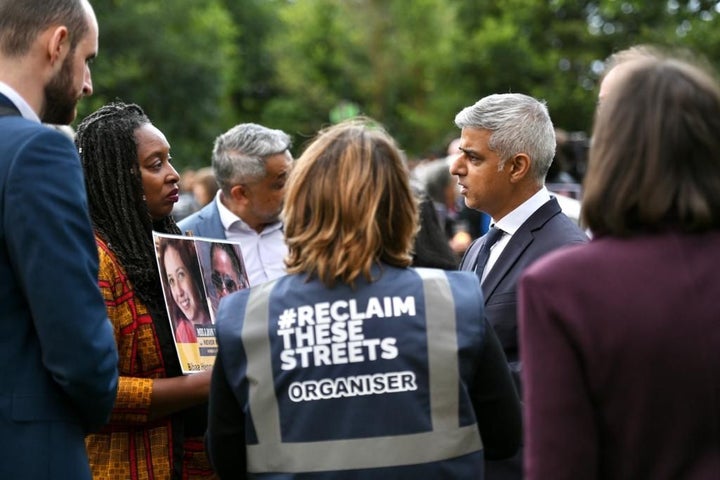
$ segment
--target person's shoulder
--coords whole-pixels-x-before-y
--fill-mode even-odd
[[[72,136],[62,130],[63,127],[69,128],[71,127],[56,125],[44,124],[31,121],[26,121],[22,124],[24,130],[33,135],[41,136],[45,141],[49,140],[71,145],[74,147],[74,141]]]
[[[442,270],[450,282],[455,282],[466,283],[468,282],[479,281],[476,273],[471,271],[451,270]]]
[[[217,209],[214,199],[213,201],[204,206],[200,209],[179,222],[178,225],[193,223],[197,223],[208,219]]]
[[[62,133],[55,128],[20,117],[6,117],[13,120],[3,125],[2,129],[7,138],[3,145],[8,146],[16,145],[19,148],[26,148],[40,146],[60,146],[66,149],[75,150],[73,142],[67,135]]]
[[[73,166],[80,170],[80,159],[76,146],[68,136],[50,127],[27,120],[24,127],[14,132],[13,138],[21,150],[25,161],[29,161],[34,158],[41,162],[43,166],[61,167],[66,166]],[[53,175],[63,176],[66,172],[60,168],[52,171]]]
[[[6,131],[10,130],[14,131],[31,132],[40,131],[44,128],[48,128],[45,125],[25,118],[19,115],[0,116],[0,122],[2,122],[2,130]]]
[[[114,295],[121,295],[121,292],[134,289],[129,282],[125,267],[118,258],[107,243],[95,233],[95,239],[98,255],[98,279],[102,290],[112,291]]]
[[[95,233],[94,237],[98,252],[99,263],[101,268],[121,269],[123,268],[119,260],[108,244]]]
[[[425,283],[423,289],[427,297],[425,302],[429,301],[436,306],[440,305],[444,302],[448,302],[445,307],[454,308],[460,321],[464,323],[476,323],[480,325],[484,309],[484,299],[478,276],[472,271],[454,271],[426,268],[414,268],[415,273],[421,277]]]
[[[579,224],[582,204],[579,200],[560,194],[554,194],[554,196],[560,206],[563,214],[564,214],[576,224]]]
[[[94,238],[98,251],[98,255],[101,263],[115,263],[116,259],[108,244],[95,232],[94,234]]]
[[[412,271],[414,275],[418,275],[422,279],[428,280],[435,279],[446,280],[452,286],[458,286],[463,288],[467,288],[476,283],[479,289],[479,279],[475,272],[470,271],[452,270],[447,270],[434,268],[416,267],[408,268],[408,275],[410,275]]]
[[[583,231],[575,220],[570,218],[562,212],[553,219],[554,223],[554,227],[566,233],[571,238],[584,242],[588,240],[587,234]]]
[[[284,275],[275,279],[233,292],[222,299],[218,307],[218,312],[227,311],[231,312],[238,309],[244,309],[249,300],[250,296],[253,295],[257,298],[261,297],[265,295],[269,299],[271,295],[282,297],[286,292],[303,287],[303,285],[308,285],[309,282],[302,282],[299,275]]]
[[[188,216],[178,222],[178,226],[181,231],[191,230],[193,228],[208,221],[214,214],[217,210],[214,199],[213,201],[206,205],[204,207]]]
[[[74,143],[64,134],[35,122],[25,120],[25,124],[21,129],[5,130],[3,125],[0,135],[0,150],[8,161],[2,164],[2,175],[14,179],[13,188],[17,191],[35,195],[40,202],[47,200],[54,209],[62,210],[66,205],[56,200],[49,201],[56,195],[63,195],[67,198],[75,198],[84,183],[79,155]],[[44,200],[38,193],[44,188],[49,189]]]
[[[246,308],[250,293],[254,287],[252,288],[246,288],[232,293],[221,299],[217,312],[215,323],[218,335],[225,334],[236,329],[243,321],[244,313]]]
[[[543,236],[563,244],[578,243],[586,243],[589,239],[587,234],[583,231],[575,220],[569,217],[563,211],[558,211],[547,219],[536,232],[536,236],[542,237]]]

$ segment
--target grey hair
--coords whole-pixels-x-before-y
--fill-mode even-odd
[[[455,124],[461,129],[467,127],[492,131],[488,147],[500,157],[499,167],[501,170],[508,159],[519,153],[526,153],[531,159],[531,174],[539,184],[543,183],[555,154],[556,144],[554,127],[549,115],[545,102],[523,94],[507,93],[509,94],[494,94],[483,98],[471,106],[465,108],[456,115]]]
[[[281,130],[270,129],[254,123],[243,123],[235,126],[216,138],[212,154],[212,168],[219,186],[225,195],[229,195],[231,188],[238,184],[260,180],[266,175],[266,161],[268,157],[283,153],[291,147],[291,137]]]

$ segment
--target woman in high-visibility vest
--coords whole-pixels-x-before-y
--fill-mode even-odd
[[[341,123],[321,132],[295,163],[288,182],[283,216],[289,253],[286,260],[288,276],[229,295],[220,304],[217,323],[219,350],[213,372],[207,445],[210,460],[221,478],[289,479],[293,478],[354,479],[483,478],[484,459],[510,457],[518,448],[521,438],[519,401],[496,336],[484,318],[482,295],[476,274],[409,267],[414,236],[417,230],[417,209],[403,157],[392,138],[380,126],[363,118]]]

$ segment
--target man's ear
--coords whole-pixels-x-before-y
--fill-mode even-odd
[[[62,64],[64,61],[70,50],[70,42],[68,29],[64,26],[59,26],[51,29],[49,33],[49,38],[47,46],[48,50],[48,58],[50,59],[51,65]]]
[[[248,191],[245,185],[240,184],[233,186],[230,190],[230,194],[232,198],[235,202],[243,202],[248,200]]]
[[[509,170],[511,182],[518,182],[528,176],[530,171],[531,163],[530,157],[524,153],[518,153],[508,160],[507,162]]]

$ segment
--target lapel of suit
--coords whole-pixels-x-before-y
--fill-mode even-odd
[[[460,264],[459,269],[465,271],[473,271],[476,263],[478,254],[482,243],[481,241],[482,237],[480,237],[472,242],[464,254],[461,260]]]
[[[553,196],[549,201],[544,204],[529,217],[520,227],[511,238],[483,282],[482,287],[486,303],[500,283],[508,274],[523,254],[533,242],[534,238],[534,232],[540,229],[546,224],[548,220],[561,212],[560,206]]]
[[[216,201],[213,201],[211,205],[209,223],[210,233],[207,235],[213,238],[226,239],[225,229],[222,223]]]
[[[184,229],[184,234],[188,234],[192,231],[192,236],[207,238],[226,239],[225,231],[221,221],[219,211],[215,199],[212,202],[204,207],[199,211],[197,220],[194,224],[193,228]]]
[[[19,111],[15,105],[4,95],[0,94],[0,116],[19,116],[21,115]]]
[[[11,107],[0,104],[0,117],[5,116],[20,116],[20,113],[15,109]]]

